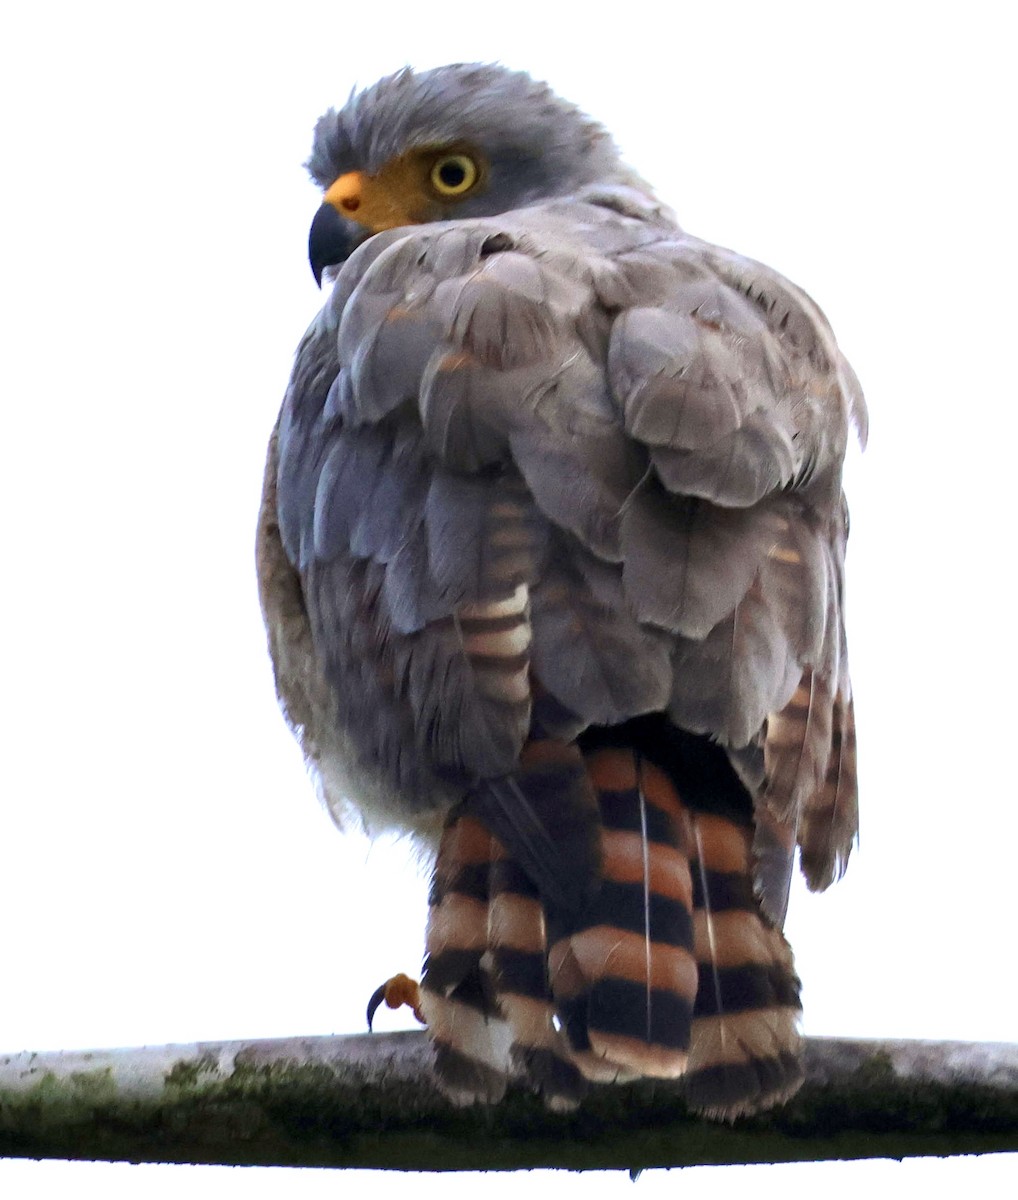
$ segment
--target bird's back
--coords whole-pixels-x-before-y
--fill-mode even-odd
[[[273,444],[262,523],[263,595],[282,700],[334,807],[355,806],[370,828],[387,824],[441,839],[431,913],[424,1005],[451,1091],[493,1098],[508,1075],[521,1075],[557,1103],[576,1099],[588,1079],[687,1073],[694,1104],[727,1115],[776,1101],[796,1085],[798,985],[781,928],[796,842],[812,886],[825,886],[844,866],[856,828],[854,740],[841,596],[847,521],[839,477],[850,424],[864,413],[858,387],[817,307],[773,271],[685,235],[655,203],[617,186],[495,217],[379,233],[353,254],[302,345]]]

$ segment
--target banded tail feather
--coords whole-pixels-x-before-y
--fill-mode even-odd
[[[699,975],[686,1086],[691,1106],[713,1117],[731,1117],[768,1107],[792,1095],[802,1081],[799,986],[789,947],[780,930],[766,919],[757,898],[753,875],[752,829],[707,813],[694,813],[691,818],[695,848],[694,883],[694,934]]]
[[[801,867],[811,890],[822,891],[843,874],[858,831],[858,803],[855,721],[852,695],[836,690],[834,680],[808,671],[786,707],[768,718],[764,747],[766,785],[757,806],[757,822],[770,826],[758,846],[760,851],[771,832],[781,837],[780,827],[801,846]]]
[[[518,776],[494,788],[494,798],[480,794],[453,813],[441,843],[432,892],[421,1003],[437,1047],[437,1072],[446,1089],[459,1101],[499,1099],[509,1076],[542,1094],[550,1107],[571,1107],[592,1083],[684,1077],[690,1106],[715,1117],[731,1117],[773,1104],[793,1093],[801,1078],[798,984],[787,942],[756,899],[751,800],[716,746],[677,731],[662,753],[656,724],[633,724],[583,737],[581,747],[552,739],[528,742]],[[556,870],[570,882],[546,887]],[[556,861],[540,863],[548,841]],[[652,733],[657,744],[653,762],[646,752]],[[523,812],[514,830],[511,804]]]
[[[548,979],[545,909],[535,884],[492,834],[471,813],[461,810],[452,816],[442,838],[432,887],[426,943],[427,954],[421,988],[421,1006],[436,1047],[436,1072],[446,1092],[459,1103],[500,1100],[509,1078],[518,1078],[542,1095],[551,1109],[573,1107],[587,1088],[572,1060],[556,1014]]]
[[[510,1034],[500,1011],[490,969],[489,938],[490,889],[489,880],[492,864],[504,857],[504,850],[488,830],[466,814],[449,822],[443,835],[432,882],[426,943],[427,955],[421,990],[421,1008],[436,1049],[436,1071],[445,1090],[455,1102],[470,1103],[481,1099],[492,1104],[502,1098],[510,1072]]]
[[[643,1076],[674,1078],[685,1071],[697,979],[692,932],[692,890],[689,854],[688,817],[663,772],[630,751],[606,747],[587,757],[588,776],[597,794],[600,823],[600,884],[592,899],[551,947],[549,962],[550,985],[578,1067],[590,1079],[614,1081]]]
[[[804,805],[800,831],[801,861],[802,869],[811,890],[822,891],[843,874],[853,845],[858,835],[858,802],[856,740],[854,706],[851,698],[838,696],[834,703],[832,715],[833,728],[831,753],[821,788]]]

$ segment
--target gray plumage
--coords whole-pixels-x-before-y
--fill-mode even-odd
[[[324,189],[348,170],[371,172],[413,147],[476,146],[488,162],[487,186],[427,224],[386,230],[366,239],[334,270],[336,286],[303,340],[270,450],[259,539],[262,596],[281,701],[336,816],[355,811],[371,830],[393,826],[433,839],[452,805],[483,780],[513,775],[534,720],[575,733],[656,711],[727,748],[757,805],[757,885],[766,913],[781,922],[796,839],[811,886],[825,886],[844,866],[856,828],[854,742],[842,603],[847,516],[841,493],[842,464],[852,422],[865,437],[865,410],[859,387],[817,305],[775,271],[688,235],[619,157],[606,132],[530,78],[492,67],[465,66],[391,77],[320,119],[308,168]],[[467,629],[483,617],[512,632],[512,646]]]
[[[470,144],[483,146],[495,172],[510,192],[514,208],[554,194],[567,194],[591,182],[632,177],[621,165],[613,141],[603,128],[529,76],[477,63],[422,72],[403,70],[352,96],[343,110],[329,110],[316,124],[313,149],[306,168],[323,190],[344,172],[357,169],[373,172],[410,147]],[[464,216],[493,211],[490,194],[471,203]]]

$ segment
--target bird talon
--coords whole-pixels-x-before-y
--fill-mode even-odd
[[[420,1005],[420,988],[417,982],[405,974],[399,973],[382,984],[372,995],[369,1000],[366,1013],[368,1029],[372,1031],[374,1015],[383,1002],[390,1008],[394,1010],[406,1005],[412,1008],[415,1018],[422,1024],[426,1024]]]

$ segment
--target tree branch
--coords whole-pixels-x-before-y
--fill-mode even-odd
[[[0,1155],[143,1161],[382,1168],[417,1170],[564,1167],[572,1169],[673,1167],[687,1165],[937,1155],[1018,1150],[1018,1044],[807,1039],[807,1081],[793,1101],[776,1111],[726,1125],[688,1116],[675,1084],[651,1083],[597,1089],[577,1112],[567,1115],[547,1113],[537,1098],[514,1091],[496,1108],[455,1108],[436,1090],[426,1034],[412,1033],[211,1043],[153,1048],[0,1056]]]

